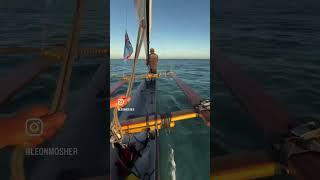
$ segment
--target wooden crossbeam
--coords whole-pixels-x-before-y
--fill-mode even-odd
[[[0,54],[19,54],[36,53],[40,54],[44,57],[51,58],[55,58],[58,60],[62,60],[63,58],[63,54],[66,50],[66,48],[64,47],[59,47],[47,49],[36,48],[30,47],[17,47],[13,48],[0,48]],[[100,48],[94,47],[96,48],[80,48],[78,49],[78,53],[80,57],[109,57],[110,51],[110,49],[108,48]]]

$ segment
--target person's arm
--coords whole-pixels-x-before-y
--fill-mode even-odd
[[[39,107],[34,107],[24,111],[18,113],[14,116],[0,119],[0,148],[5,148],[3,147],[19,145],[26,147],[33,147],[41,144],[52,137],[63,125],[66,117],[65,113],[61,112],[55,113],[48,116],[49,109],[40,105]],[[40,121],[39,126],[43,130],[35,136],[31,136],[28,132],[33,124],[29,123],[31,118]]]

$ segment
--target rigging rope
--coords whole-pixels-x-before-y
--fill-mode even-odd
[[[127,32],[127,13],[128,3],[124,3],[126,4],[125,15],[125,29]],[[125,1],[126,1],[127,0],[125,0]]]
[[[26,179],[24,171],[24,165],[23,167],[24,161],[24,148],[19,146],[20,147],[16,147],[13,152],[11,158],[11,175],[10,180],[24,180]]]
[[[130,78],[128,85],[127,94],[126,92],[126,97],[130,97],[131,95],[132,90],[134,81],[135,75],[136,66],[140,51],[142,44],[145,31],[145,20],[143,19],[140,23],[138,34],[136,48],[134,60],[132,68],[132,70]]]
[[[64,63],[62,67],[54,96],[53,102],[49,111],[49,114],[52,114],[58,111],[63,110],[65,99],[67,93],[71,75],[72,70],[72,66],[75,60],[78,56],[78,49],[80,33],[80,23],[84,10],[84,0],[77,0],[76,5],[76,9],[74,13],[73,25],[70,38],[68,42],[67,48],[65,52]],[[14,150],[12,155],[11,162],[11,180],[26,180],[24,169],[24,156],[25,148],[20,146],[16,146]]]
[[[121,125],[118,118],[118,112],[117,108],[114,108],[113,113],[113,121],[111,123],[111,134],[110,143],[112,144],[113,148],[115,143],[120,143],[118,144],[122,145],[123,133],[121,127]]]
[[[144,21],[142,20],[140,24],[138,32],[136,48],[134,60],[132,67],[132,70],[127,90],[126,97],[130,97],[131,95],[132,90],[135,77],[135,74],[136,66],[140,51],[143,39],[143,34],[145,33],[144,29]],[[111,136],[110,141],[112,144],[113,147],[114,145],[114,143],[118,143],[122,145],[123,133],[121,129],[121,125],[118,116],[118,108],[114,108],[113,111],[113,119],[111,123]]]
[[[147,17],[144,18],[140,21],[139,26],[137,39],[136,43],[136,47],[134,61],[132,65],[132,69],[130,78],[128,84],[127,92],[126,93],[126,97],[130,97],[132,93],[133,85],[134,84],[136,67],[139,55],[144,38],[147,38],[147,43],[146,58],[150,57],[149,56],[148,47],[149,49],[149,37],[146,37],[150,34],[148,28],[147,30],[145,29],[150,27],[148,27],[148,22],[145,21],[148,20],[149,15],[148,14],[150,13],[147,13]],[[114,143],[118,143],[119,145],[123,146],[122,140],[123,138],[123,133],[121,130],[121,125],[119,121],[118,114],[118,108],[114,108],[113,113],[113,119],[111,125],[111,135],[110,142],[111,142],[113,147],[114,147]],[[147,125],[149,129],[149,114],[147,117]],[[149,134],[147,134],[147,139],[149,138]],[[146,174],[150,176],[147,172],[144,176],[146,176]],[[155,171],[153,170],[151,174]],[[127,27],[127,23],[126,21],[126,25]],[[136,167],[135,169],[138,171]],[[149,133],[149,132],[150,131],[146,132]]]

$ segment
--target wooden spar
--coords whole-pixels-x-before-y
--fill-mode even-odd
[[[252,179],[263,178],[273,176],[280,174],[284,171],[280,164],[274,161],[270,156],[268,152],[260,151],[254,152],[242,152],[223,156],[212,159],[213,170],[211,174],[211,179],[227,180],[230,179]]]
[[[109,57],[110,55],[110,49],[108,48],[80,48],[78,52],[79,56],[82,57]]]
[[[277,175],[285,173],[286,169],[281,165],[272,159],[268,152],[260,151],[255,152],[244,152],[228,155],[223,156],[212,159],[213,168],[211,172],[211,179],[252,179],[268,177]],[[320,161],[318,161],[320,155],[316,152],[308,152],[301,154],[292,156],[289,160],[288,163],[289,174],[293,176],[299,180],[318,180],[318,173],[317,169],[320,165]],[[305,162],[308,162],[308,165],[306,166]]]
[[[159,125],[151,125],[148,127],[132,128],[128,129],[123,131],[124,134],[133,134],[137,133],[146,132],[146,131],[149,127],[150,131],[153,131],[163,129],[163,127],[162,126],[158,124]],[[172,128],[176,125],[175,124],[174,122],[170,122],[170,128]],[[166,128],[168,128],[167,126]]]
[[[124,81],[120,81],[118,82],[112,86],[110,88],[110,95],[111,95],[117,90],[123,86],[126,82]]]
[[[136,74],[134,77],[135,80],[152,79],[161,78],[171,77],[176,74],[174,73],[176,72],[168,71],[163,71],[165,72],[160,72],[156,74],[150,73],[144,74],[146,75]],[[131,77],[131,75],[124,75],[122,76],[115,76],[115,78],[126,81],[129,81]]]
[[[201,96],[196,93],[195,91],[179,78],[178,77],[174,75],[173,78],[176,82],[178,85],[183,91],[187,97],[190,103],[194,106],[196,106],[200,104],[200,102],[204,100]],[[200,115],[200,116],[205,122],[207,126],[210,126],[210,111],[202,111]]]
[[[27,47],[17,47],[15,48],[0,48],[0,54],[18,54],[33,53],[39,53],[43,50],[41,48]]]
[[[220,76],[233,95],[242,103],[258,126],[263,130],[265,135],[270,138],[275,139],[284,134],[288,134],[289,120],[289,114],[287,110],[282,106],[275,102],[271,96],[267,95],[261,87],[244,72],[236,65],[230,62],[230,60],[225,56],[216,48],[214,47],[214,53],[213,63],[216,71]]]
[[[57,56],[57,60],[62,60],[63,58],[59,56],[62,56],[66,49],[63,47],[58,47],[49,49],[45,49],[28,47],[17,47],[15,48],[0,48],[0,54],[20,54],[33,53],[37,53],[41,54],[44,58],[48,56],[51,57]],[[78,53],[80,57],[108,57],[110,52],[109,49],[110,48],[79,48]]]
[[[167,72],[164,73],[154,74],[141,75],[137,75],[134,77],[136,80],[141,79],[154,79],[159,78],[163,76],[164,77],[170,76],[171,78],[173,72],[170,72],[170,74]],[[131,75],[127,75],[129,76],[118,77],[116,77],[121,79],[121,81],[117,82],[117,83],[110,87],[110,95],[111,95],[117,90],[121,87],[129,80],[130,80]]]
[[[32,62],[28,62],[20,66],[12,71],[5,76],[7,77],[1,77],[0,80],[0,84],[2,85],[0,89],[0,105],[4,104],[6,102],[24,87],[28,84],[34,79],[42,72],[43,72],[49,68],[49,67],[55,63],[55,61],[53,60],[46,59],[42,59],[40,60],[33,60]]]
[[[149,119],[148,124],[146,121],[146,116],[144,116],[132,119],[127,120],[122,122],[121,125],[122,131],[126,133],[131,131],[134,129],[144,129],[144,132],[150,125],[150,127],[154,127],[157,125],[161,125],[162,123],[161,117],[162,116],[158,115],[156,120],[153,116],[150,116]],[[179,111],[171,113],[171,118],[170,122],[175,122],[180,121],[197,118],[199,115],[192,110],[181,110],[183,111]]]

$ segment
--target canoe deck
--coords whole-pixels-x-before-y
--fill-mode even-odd
[[[151,81],[143,80],[139,85],[132,98],[131,102],[126,106],[129,108],[134,108],[134,111],[129,111],[121,112],[119,117],[120,121],[127,121],[128,119],[136,117],[142,115],[153,114],[157,114],[156,101],[156,80]],[[158,158],[157,157],[158,151],[157,138],[155,139],[149,139],[147,146],[140,152],[141,156],[136,161],[134,167],[131,171],[142,179],[157,179],[158,175],[157,166]],[[111,179],[125,179],[118,176],[117,172],[117,168],[114,163],[119,159],[118,151],[110,146],[110,161]],[[138,146],[142,146],[141,142],[145,141],[147,133],[145,132],[130,135],[126,135],[124,138],[123,143],[134,143]]]

